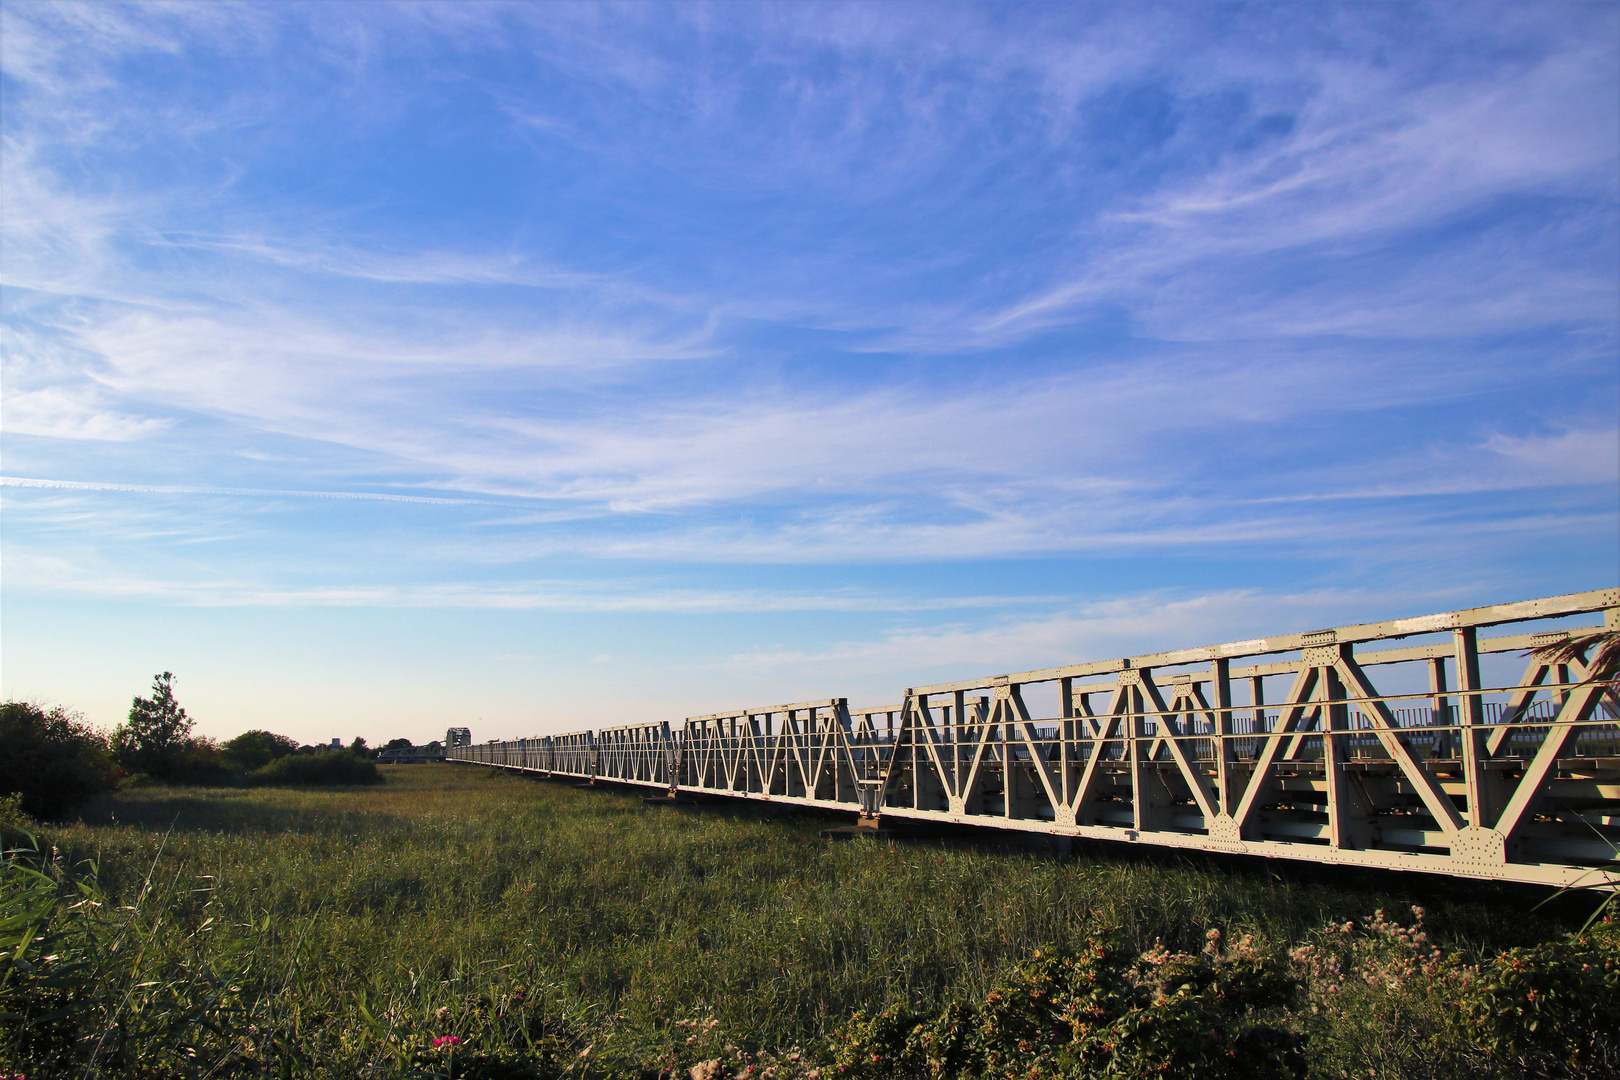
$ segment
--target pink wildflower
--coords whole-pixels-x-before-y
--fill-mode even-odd
[[[458,1046],[461,1040],[458,1036],[450,1035],[435,1038],[432,1044],[434,1049],[448,1048],[453,1049]]]

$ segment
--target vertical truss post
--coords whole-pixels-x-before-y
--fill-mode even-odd
[[[920,695],[913,701],[908,690],[908,704],[910,708],[907,715],[907,721],[915,725],[914,733],[909,745],[911,771],[910,776],[912,809],[921,809],[921,793],[923,782],[924,761],[918,752],[919,738],[928,739],[932,737],[929,707],[930,703],[927,695]]]
[[[1214,718],[1215,752],[1218,788],[1217,807],[1220,812],[1231,815],[1231,778],[1234,753],[1232,731],[1230,660],[1218,657],[1212,663],[1211,669],[1215,712]]]
[[[1434,726],[1450,725],[1450,706],[1445,666],[1446,660],[1442,656],[1428,660],[1430,688],[1432,696],[1431,706]]]
[[[960,813],[969,813],[969,805],[975,801],[978,779],[978,764],[982,743],[984,717],[975,709],[969,709],[965,700],[954,716],[947,710],[942,710],[942,723],[939,733],[941,741],[939,749],[940,773],[945,784],[948,802]],[[969,713],[982,726],[970,728]],[[949,754],[949,767],[944,765],[947,749]]]
[[[1322,734],[1323,764],[1326,789],[1326,805],[1329,827],[1329,843],[1334,850],[1354,847],[1347,815],[1350,793],[1345,782],[1341,759],[1344,749],[1337,734],[1347,729],[1348,708],[1343,702],[1344,686],[1335,668],[1324,668],[1319,683],[1319,696],[1323,704],[1319,714],[1318,726]],[[1349,646],[1338,646],[1347,651]]]
[[[995,680],[995,691],[994,716],[1000,719],[998,727],[1000,742],[996,750],[1001,762],[1002,790],[1002,815],[1005,820],[1014,817],[1014,803],[1016,795],[1016,772],[1013,758],[1014,732],[1008,682],[1001,676]]]
[[[684,748],[684,741],[680,736],[681,732],[679,728],[673,730],[666,724],[663,732],[665,741],[668,794],[670,798],[678,797],[683,780],[684,764],[683,756]]]
[[[1142,803],[1144,792],[1139,761],[1138,728],[1140,723],[1135,682],[1138,676],[1135,671],[1127,669],[1118,673],[1118,702],[1121,717],[1117,731],[1121,739],[1120,760],[1126,770],[1132,806],[1132,828],[1140,830],[1143,822]]]
[[[1082,721],[1077,721],[1074,703],[1072,676],[1060,679],[1059,774],[1060,778],[1059,795],[1060,803],[1054,810],[1061,817],[1064,809],[1071,806],[1073,797],[1073,772],[1075,761],[1072,756]]]
[[[1606,695],[1612,711],[1610,714],[1620,718],[1620,686],[1610,684]],[[1620,608],[1612,608],[1604,612],[1604,627],[1610,631],[1620,631]],[[1611,675],[1611,680],[1616,676]]]
[[[1153,829],[1151,782],[1145,757],[1151,744],[1147,738],[1144,698],[1140,686],[1143,672],[1139,669],[1129,668],[1119,672],[1118,680],[1125,687],[1127,749],[1130,769],[1132,800],[1133,827],[1138,835]]]
[[[1489,733],[1484,726],[1482,698],[1479,694],[1466,692],[1481,689],[1477,632],[1473,626],[1454,630],[1456,684],[1458,691],[1458,738],[1461,745],[1461,764],[1464,777],[1469,825],[1486,829],[1494,824],[1496,811],[1490,779],[1484,771],[1489,755],[1486,742]]]

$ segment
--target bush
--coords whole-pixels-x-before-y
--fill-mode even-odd
[[[1555,1076],[1592,1077],[1620,1075],[1620,926],[1607,919],[1584,931],[1534,948],[1514,948],[1473,970],[1464,970],[1455,1025],[1509,1075],[1528,1077]]]
[[[347,750],[325,750],[312,753],[302,753],[281,757],[248,775],[254,783],[268,785],[363,785],[381,783],[383,779],[374,762],[356,756]]]
[[[241,772],[249,772],[262,768],[276,760],[296,753],[300,747],[297,741],[287,737],[262,730],[250,730],[224,743],[221,749],[227,766]]]
[[[171,781],[189,784],[221,784],[230,782],[241,771],[234,768],[217,741],[207,737],[192,736],[186,739],[172,758]]]
[[[1413,923],[1404,926],[1379,910],[1359,923],[1330,924],[1291,953],[1295,974],[1306,984],[1309,1012],[1300,1014],[1314,1053],[1352,1076],[1452,1076],[1524,1080],[1555,1077],[1570,1080],[1620,1075],[1620,928],[1608,920],[1536,946],[1515,948],[1475,962],[1461,953],[1446,953],[1432,944],[1423,926],[1424,909],[1413,907]],[[1426,1016],[1440,1021],[1414,1028],[1412,1020]]]
[[[1136,956],[1096,941],[1077,956],[1039,952],[978,1004],[952,1002],[932,1021],[890,1011],[873,1016],[856,1015],[835,1040],[833,1068],[840,1077],[903,1080],[968,1076],[1078,1078],[1162,1076],[1281,1080],[1297,1080],[1305,1075],[1304,1039],[1283,1025],[1298,985],[1282,964],[1259,955],[1245,940],[1227,952],[1220,949],[1218,932],[1212,932],[1208,949],[1197,956],[1156,948]]]
[[[48,710],[28,702],[10,701],[0,704],[0,782],[0,795],[17,794],[22,812],[41,820],[59,819],[115,785],[119,774],[105,737],[83,721],[82,717],[59,706]]]

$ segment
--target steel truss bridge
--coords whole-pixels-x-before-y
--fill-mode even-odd
[[[1587,649],[1562,664],[1530,652],[1597,626],[1620,630],[1620,588],[1592,592],[907,689],[896,704],[852,709],[843,698],[741,709],[692,718],[450,748],[449,759],[538,774],[654,789],[675,796],[719,796],[858,813],[870,825],[881,816],[1177,848],[1550,885],[1620,888],[1620,701],[1615,681],[1594,678]]]

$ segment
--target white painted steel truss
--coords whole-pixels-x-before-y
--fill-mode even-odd
[[[1183,848],[1546,884],[1620,886],[1620,701],[1614,681],[1591,678],[1581,659],[1549,664],[1532,657],[1513,685],[1486,686],[1480,657],[1505,658],[1569,638],[1569,628],[1534,631],[1553,619],[1601,615],[1605,628],[1620,629],[1620,590],[1608,590],[909,689],[898,705],[851,710],[843,698],[740,710],[662,723],[452,748],[451,759],[687,794],[738,797],[888,816]],[[1025,700],[1055,690],[1055,716],[1035,716]],[[1389,686],[1426,686],[1426,690],[1380,691],[1369,671]],[[1413,639],[1401,648],[1362,649],[1375,643]],[[1506,626],[1510,632],[1482,637],[1481,629]]]

